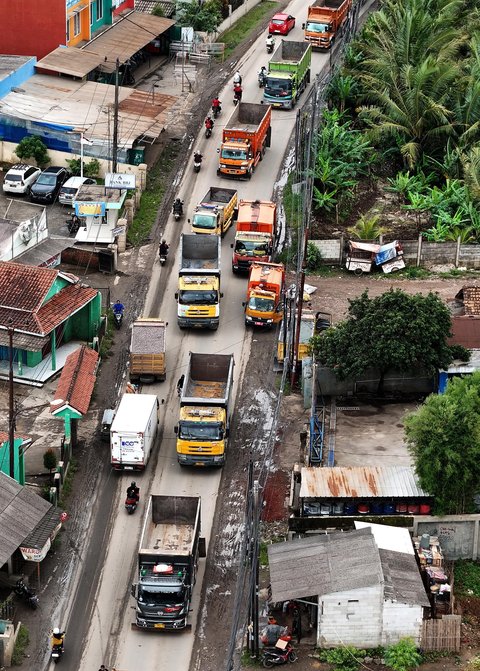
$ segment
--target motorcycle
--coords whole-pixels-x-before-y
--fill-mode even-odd
[[[217,106],[212,105],[212,113],[215,120],[220,114],[222,110],[221,105],[215,105]]]
[[[259,88],[263,88],[265,86],[266,78],[266,72],[265,70],[261,70],[258,74],[258,82]]]
[[[266,41],[266,50],[268,54],[274,53],[273,52],[275,44],[275,40],[269,36]]]
[[[159,249],[159,260],[161,265],[163,265],[166,263],[168,252],[168,250],[164,252]]]
[[[131,498],[127,497],[125,501],[125,508],[128,514],[133,514],[135,511],[137,507],[138,503],[138,499],[136,498]]]
[[[52,658],[55,664],[59,662],[63,654],[64,650],[63,645],[57,645],[59,644],[52,646],[51,654],[51,658]]]
[[[262,649],[262,663],[265,668],[270,668],[277,665],[282,665],[288,663],[293,663],[298,660],[298,655],[289,641],[287,641],[284,649],[277,647],[267,647]]]
[[[208,140],[212,134],[213,126],[213,121],[209,124],[205,124],[205,136]]]
[[[16,584],[14,590],[16,595],[23,597],[28,605],[34,610],[38,609],[39,600],[37,595],[24,583],[23,579],[19,579]]]
[[[194,155],[193,166],[194,172],[199,172],[200,170],[203,157],[201,153],[195,153]]]
[[[122,310],[114,310],[113,315],[114,320],[114,324],[117,330],[119,330],[122,324],[124,311]]]
[[[80,219],[73,211],[70,218],[71,219],[67,219],[66,222],[69,234],[73,234],[74,235],[78,232],[80,225]]]
[[[234,94],[233,103],[235,107],[242,99],[243,90],[241,86],[236,86],[234,89]]]
[[[177,221],[182,217],[183,213],[183,203],[184,202],[179,199],[178,199],[174,202],[172,210],[175,221]]]

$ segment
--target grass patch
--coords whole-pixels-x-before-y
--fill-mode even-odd
[[[473,595],[476,597],[480,597],[480,563],[469,560],[459,560],[455,562],[454,569],[454,575],[455,587],[457,594],[469,595]]]
[[[73,458],[71,458],[67,474],[65,478],[61,492],[61,496],[59,500],[59,505],[61,508],[65,508],[68,499],[71,493],[73,485],[74,476],[78,469],[78,465],[77,461]]]
[[[415,280],[420,279],[426,279],[431,277],[433,275],[426,269],[421,267],[415,266],[407,266],[406,268],[400,271],[400,275],[402,278]]]
[[[269,563],[268,558],[268,546],[265,542],[261,542],[260,544],[259,559],[259,563],[262,568],[264,567],[268,567]]]
[[[478,277],[478,273],[473,270],[469,269],[468,270],[452,269],[452,270],[445,272],[438,273],[438,276],[443,279],[459,278]]]
[[[20,666],[23,662],[25,657],[25,651],[29,643],[29,631],[25,625],[21,624],[19,630],[15,644],[12,656],[12,665],[16,666]]]
[[[277,3],[268,0],[264,0],[242,17],[229,29],[220,36],[218,41],[225,43],[224,60],[228,59],[237,46],[245,41],[247,35],[254,30],[263,19],[273,13],[278,7]]]
[[[241,658],[241,667],[250,667],[255,666],[262,667],[261,659],[258,660],[251,656],[251,653],[245,646],[242,651]]]
[[[149,237],[153,226],[155,222],[158,210],[162,202],[167,186],[171,183],[170,174],[175,160],[180,150],[180,143],[172,140],[165,148],[161,154],[160,158],[154,167],[148,171],[146,188],[141,197],[139,209],[136,212],[132,223],[127,232],[127,239],[128,243],[134,246],[141,246]]]

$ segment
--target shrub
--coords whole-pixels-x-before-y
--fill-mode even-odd
[[[29,634],[28,630],[26,626],[21,623],[15,644],[12,656],[12,665],[19,666],[23,663],[25,655],[25,651],[28,645],[29,641]]]
[[[47,148],[43,141],[38,136],[25,136],[20,142],[15,149],[15,153],[20,159],[25,160],[33,158],[39,167],[46,165],[50,160],[48,155]]]
[[[306,267],[308,271],[315,271],[321,266],[322,258],[321,252],[319,248],[312,242],[308,242],[307,246],[306,263]]]
[[[336,648],[329,650],[322,651],[320,655],[320,659],[332,665],[332,671],[357,671],[363,659],[367,654],[365,650],[359,650],[352,646],[345,646],[340,648]]]
[[[388,668],[392,669],[394,671],[408,671],[417,666],[422,662],[422,658],[417,649],[415,641],[412,638],[409,637],[402,639],[397,643],[387,648],[385,654],[385,662]]]
[[[101,167],[100,163],[97,159],[93,159],[87,162],[84,159],[83,166],[83,173],[85,177],[94,177],[98,176]],[[81,171],[80,158],[74,159],[68,159],[66,162],[68,166],[69,170],[73,176],[80,176]]]
[[[43,461],[44,467],[49,471],[50,475],[57,466],[58,461],[56,454],[53,449],[48,449],[43,456]]]

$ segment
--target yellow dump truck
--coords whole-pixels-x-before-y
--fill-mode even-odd
[[[166,325],[163,320],[155,318],[141,318],[133,322],[130,351],[130,366],[129,375],[132,382],[139,381],[143,383],[159,381],[164,381],[166,377],[165,356],[166,341],[165,340]]]
[[[297,360],[302,361],[305,357],[310,356],[310,340],[313,335],[317,334],[331,326],[332,319],[330,313],[322,312],[318,312],[314,314],[312,310],[303,310],[301,319],[300,328],[298,354]],[[287,334],[282,320],[279,331],[277,347],[277,353],[276,357],[279,364],[283,364],[284,360],[285,343],[287,338]]]
[[[180,413],[179,422],[175,429],[177,436],[177,457],[180,465],[201,466],[222,466],[225,462],[225,456],[229,433],[231,402],[230,402],[233,383],[234,358],[232,354],[208,354],[190,353],[189,365],[184,379],[180,397]]]

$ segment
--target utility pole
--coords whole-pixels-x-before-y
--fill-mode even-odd
[[[253,484],[253,538],[252,569],[252,583],[251,606],[253,627],[252,634],[252,656],[258,659],[259,653],[259,623],[258,600],[259,576],[259,483],[256,479]]]
[[[118,141],[118,118],[119,96],[119,69],[120,65],[119,58],[116,59],[115,74],[115,82],[114,105],[113,135],[112,150],[113,155],[112,160],[112,172],[115,173],[117,172],[117,163]]]
[[[14,444],[15,436],[15,423],[14,400],[13,371],[13,334],[14,336],[13,320],[9,318],[8,323],[9,345],[9,461],[10,475],[14,480],[15,474]]]

